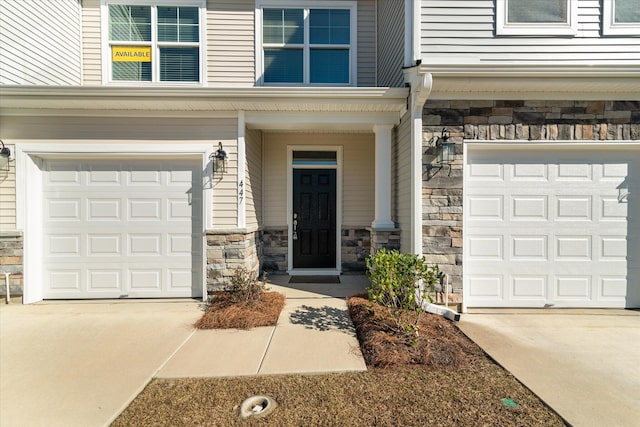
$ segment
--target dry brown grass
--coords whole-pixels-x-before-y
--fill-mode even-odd
[[[483,363],[473,367],[436,369],[422,365],[369,370],[369,372],[316,375],[261,376],[230,378],[153,380],[115,422],[113,426],[344,426],[563,426],[563,421],[508,373],[487,359]],[[249,396],[270,395],[279,405],[272,414],[264,419],[240,420],[237,407]],[[519,403],[518,407],[507,407],[501,402],[502,398],[510,398]]]
[[[350,298],[349,306],[369,367],[367,372],[318,375],[256,376],[249,377],[165,380],[153,380],[115,421],[112,426],[346,426],[562,426],[564,421],[511,375],[486,356],[483,351],[461,333],[454,324],[438,316],[425,316],[420,326],[418,339],[413,343],[407,337],[392,331],[394,323],[383,308],[372,306],[364,298]],[[237,409],[243,400],[254,395],[269,395],[280,405],[265,419],[240,420]],[[518,403],[515,407],[506,406],[503,401],[506,397]]]
[[[235,302],[229,291],[221,291],[215,293],[210,304],[201,318],[196,322],[195,327],[201,329],[249,329],[255,327],[276,325],[279,316],[285,303],[285,296],[276,292],[266,292],[261,294],[260,299],[253,304],[249,304],[244,302]]]

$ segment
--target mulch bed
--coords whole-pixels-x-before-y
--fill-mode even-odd
[[[199,329],[250,329],[254,327],[267,326],[275,326],[285,303],[285,296],[276,292],[267,292],[263,293],[258,301],[253,304],[239,302],[235,302],[232,292],[226,291],[221,291],[215,293],[203,316],[196,322],[195,327]]]
[[[366,364],[371,367],[382,367],[402,365],[422,365],[438,367],[464,367],[471,366],[478,361],[486,358],[484,352],[458,329],[455,324],[439,315],[424,313],[420,315],[417,325],[417,334],[400,330],[394,317],[402,319],[407,323],[412,323],[416,313],[393,312],[387,308],[370,302],[363,296],[350,297],[347,302]]]

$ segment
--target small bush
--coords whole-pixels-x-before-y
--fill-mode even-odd
[[[366,261],[367,275],[371,283],[367,290],[368,300],[389,308],[396,322],[396,326],[407,335],[417,335],[417,328],[424,301],[432,302],[436,287],[442,276],[437,265],[429,265],[423,258],[413,254],[403,254],[395,250],[389,251],[383,248],[375,254],[368,257]],[[399,313],[408,311],[415,313],[412,321],[407,318],[406,314]]]
[[[242,266],[237,268],[230,280],[231,284],[224,287],[224,290],[229,292],[234,302],[239,303],[244,303],[248,305],[254,305],[260,301],[264,292],[268,290],[265,284],[266,282],[266,272],[262,282],[258,280],[258,279],[254,273]]]

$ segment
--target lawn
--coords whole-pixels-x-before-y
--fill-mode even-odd
[[[420,320],[417,337],[395,332],[393,322],[384,308],[373,306],[362,298],[351,298],[349,302],[350,313],[356,327],[362,352],[369,367],[367,372],[308,375],[261,376],[231,378],[153,380],[115,421],[113,426],[222,426],[245,425],[292,426],[501,426],[563,426],[563,420],[506,371],[492,361],[451,322],[434,315],[423,314]],[[238,409],[243,400],[254,395],[269,395],[279,404],[274,412],[264,418],[239,419]]]

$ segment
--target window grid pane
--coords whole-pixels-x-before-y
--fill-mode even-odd
[[[310,49],[310,83],[326,83],[349,84],[349,49]]]
[[[200,67],[199,60],[199,48],[163,47],[160,50],[160,80],[174,82],[199,82],[199,71]]]
[[[199,42],[198,19],[198,9],[191,7],[158,7],[158,40],[161,42]]]
[[[109,36],[111,41],[151,41],[151,8],[146,6],[109,5]]]
[[[303,29],[304,23],[304,16],[303,9],[263,9],[263,42],[277,44],[304,44],[304,33]]]
[[[151,81],[152,71],[151,62],[112,62],[112,79],[115,81]]]
[[[310,9],[309,20],[310,44],[350,44],[350,10],[346,9]]]
[[[264,50],[264,82],[269,83],[303,83],[303,49],[288,49],[268,48]]]
[[[507,22],[512,23],[564,23],[568,22],[568,0],[508,0],[507,17]]]
[[[615,23],[640,23],[640,5],[637,0],[613,0],[614,2],[615,13],[614,20]]]

